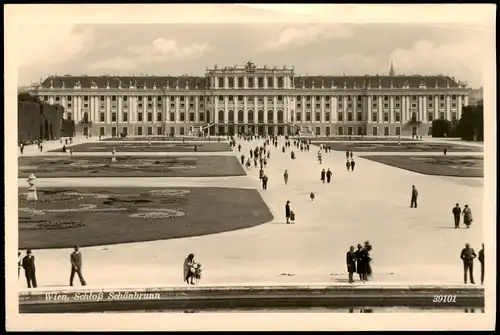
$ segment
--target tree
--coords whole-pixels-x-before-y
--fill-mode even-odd
[[[450,137],[452,132],[452,127],[451,122],[445,119],[437,119],[432,122],[432,137],[445,137],[445,133],[447,137]]]
[[[463,107],[462,112],[462,116],[458,125],[457,130],[462,140],[471,141],[483,141],[484,139],[483,107],[482,102],[477,105],[473,106],[469,106]]]

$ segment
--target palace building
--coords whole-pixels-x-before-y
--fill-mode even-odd
[[[296,75],[294,68],[258,66],[249,61],[245,66],[214,67],[206,70],[205,76],[70,76],[51,76],[32,88],[32,93],[51,104],[61,104],[64,108],[64,119],[74,119],[78,133],[108,136],[117,136],[122,133],[130,135],[166,135],[233,134],[241,132],[252,132],[256,134],[283,134],[350,135],[396,135],[427,134],[434,120],[440,118],[450,120],[460,119],[463,106],[467,106],[469,89],[466,84],[447,76],[396,75],[392,66],[389,75],[341,76],[306,76]]]

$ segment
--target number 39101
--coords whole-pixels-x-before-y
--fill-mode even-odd
[[[436,303],[455,303],[456,301],[456,295],[434,295],[433,298],[433,302]]]

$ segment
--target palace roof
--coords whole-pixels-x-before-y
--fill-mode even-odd
[[[423,85],[429,88],[433,88],[437,87],[442,88],[454,88],[461,87],[461,84],[451,77],[447,76],[423,76],[419,75],[373,76],[368,75],[364,76],[294,76],[294,87],[300,89],[303,87],[307,89],[316,88],[322,88],[329,89],[335,87],[340,89],[345,88],[356,88],[360,89],[369,87],[374,88],[401,88],[406,85],[410,88],[418,88]],[[139,89],[144,88],[151,89],[155,87],[160,89],[165,87],[174,88],[178,86],[179,90],[185,90],[206,89],[207,77],[183,76],[122,76],[118,77],[112,76],[67,76],[51,76],[42,81],[41,86],[44,88],[74,88],[78,83],[82,89],[89,89],[93,86],[100,88],[107,88],[105,87],[127,89],[131,86],[135,87]]]

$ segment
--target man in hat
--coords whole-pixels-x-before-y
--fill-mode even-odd
[[[350,248],[346,255],[346,261],[347,265],[348,277],[349,283],[354,283],[353,274],[356,270],[356,256],[354,250],[354,246],[350,246]]]
[[[469,272],[470,283],[474,285],[473,270],[473,261],[475,257],[476,259],[476,255],[473,249],[471,248],[469,243],[466,243],[464,249],[462,249],[460,256],[463,262],[464,270],[464,283],[467,284],[467,272]]]
[[[28,288],[32,288],[30,287],[37,288],[36,273],[35,262],[35,258],[32,254],[32,253],[31,249],[27,249],[26,254],[22,261],[22,265],[25,272],[27,283]]]
[[[454,217],[454,220],[455,228],[459,228],[460,220],[460,216],[462,212],[462,211],[458,203],[456,203],[456,206],[452,209],[452,213]]]
[[[79,250],[79,246],[74,246],[74,251],[71,253],[70,258],[71,267],[70,282],[70,286],[73,286],[73,282],[75,274],[75,273],[79,275],[78,276],[82,286],[85,286],[86,284],[82,274],[82,256],[80,251]]]

